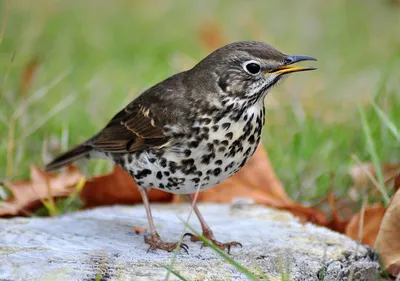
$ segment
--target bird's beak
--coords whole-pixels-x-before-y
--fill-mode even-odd
[[[302,61],[310,60],[317,61],[317,59],[313,57],[300,55],[301,56],[287,56],[284,64],[273,71],[265,73],[265,76],[271,74],[282,74],[296,72],[312,70],[318,69],[314,67],[311,67],[293,66],[292,64]]]

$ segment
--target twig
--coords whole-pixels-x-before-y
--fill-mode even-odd
[[[50,215],[51,216],[55,216],[59,213],[57,208],[56,205],[54,197],[52,193],[52,189],[51,186],[50,181],[47,176],[46,178],[46,182],[47,196],[47,200],[48,204],[43,204],[48,208]],[[44,203],[44,200],[43,201]]]
[[[366,195],[365,197],[362,204],[360,215],[360,220],[358,238],[359,242],[362,243],[363,233],[364,235],[363,230],[364,227],[365,211],[368,200],[368,198]]]

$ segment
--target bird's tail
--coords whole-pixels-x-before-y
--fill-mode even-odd
[[[89,155],[89,154],[92,150],[92,147],[85,144],[82,144],[75,147],[54,159],[54,160],[46,165],[45,170],[45,171],[49,171],[58,169],[64,166]]]

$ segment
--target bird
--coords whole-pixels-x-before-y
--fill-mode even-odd
[[[264,99],[271,88],[291,73],[313,70],[317,68],[293,65],[302,61],[317,61],[314,57],[302,55],[287,55],[279,51],[267,43],[255,41],[232,42],[212,52],[191,69],[178,73],[147,89],[114,116],[104,128],[92,137],[56,158],[45,167],[46,171],[55,170],[83,158],[103,158],[113,161],[132,176],[138,186],[147,215],[149,226],[149,233],[145,235],[144,242],[150,245],[149,249],[171,251],[180,248],[188,251],[187,243],[165,242],[160,238],[154,223],[147,193],[152,188],[175,194],[187,195],[200,222],[203,236],[220,249],[230,251],[231,247],[243,245],[237,241],[225,242],[218,241],[193,200],[193,194],[203,191],[216,185],[233,175],[243,167],[253,154],[260,142],[265,121],[265,110]],[[187,233],[191,241],[201,241],[197,236]]]

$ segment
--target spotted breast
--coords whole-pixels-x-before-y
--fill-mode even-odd
[[[177,194],[188,194],[196,192],[200,185],[200,191],[209,188],[223,181],[234,174],[242,168],[255,151],[260,141],[265,118],[265,108],[262,99],[249,106],[241,104],[232,104],[225,113],[216,118],[204,114],[194,122],[192,127],[187,134],[174,135],[175,143],[167,148],[122,155],[123,159],[113,159],[122,165],[135,179],[138,185],[143,188],[154,188]]]

